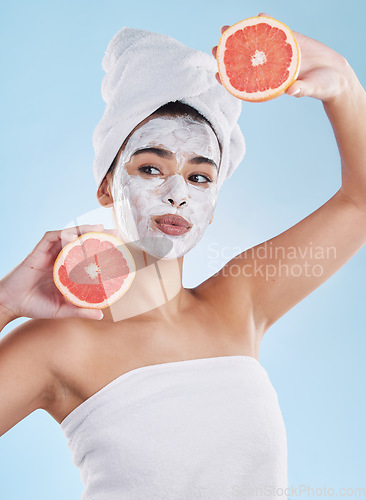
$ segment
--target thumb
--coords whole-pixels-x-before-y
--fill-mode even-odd
[[[64,317],[62,318],[71,317],[78,317],[88,319],[100,320],[104,318],[103,312],[99,309],[83,308],[73,305],[64,304],[61,309],[59,317]]]
[[[331,86],[326,87],[326,82],[319,81],[315,82],[310,78],[305,78],[301,80],[298,80],[286,90],[286,93],[291,96],[300,97],[304,97],[306,96],[321,100],[324,99],[325,95],[330,93],[331,89]]]
[[[302,97],[306,95],[306,85],[303,81],[297,80],[296,81],[296,82],[289,87],[286,91],[285,93],[288,95],[298,97]]]
[[[99,309],[80,309],[80,312],[78,316],[88,319],[100,320],[104,318],[103,312]]]

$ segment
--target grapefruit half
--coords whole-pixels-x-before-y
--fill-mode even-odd
[[[254,102],[260,102],[272,99],[284,93],[295,81],[298,75],[300,67],[300,51],[294,35],[290,29],[283,23],[273,18],[265,16],[259,16],[245,19],[231,26],[222,34],[218,44],[216,56],[220,78],[223,85],[231,94],[242,100]]]
[[[136,269],[134,260],[128,248],[117,238],[109,234],[101,232],[88,232],[69,243],[63,248],[56,258],[53,269],[53,275],[54,283],[67,300],[78,306],[85,308],[102,309],[108,307],[122,296],[129,288],[135,276]]]

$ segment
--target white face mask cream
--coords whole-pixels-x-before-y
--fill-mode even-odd
[[[203,235],[213,214],[217,199],[217,186],[216,177],[208,183],[203,175],[196,174],[195,179],[200,178],[206,182],[195,182],[183,176],[182,169],[186,162],[194,156],[206,157],[219,167],[220,153],[218,141],[214,132],[208,124],[195,120],[189,116],[169,117],[154,117],[134,132],[128,140],[113,174],[112,193],[114,204],[114,213],[120,238],[125,242],[131,242],[147,253],[161,259],[171,259],[181,257],[196,245]],[[176,164],[175,170],[163,175],[153,163],[149,168],[153,170],[153,175],[130,175],[125,167],[137,150],[153,147],[163,149],[173,153]],[[200,165],[193,165],[199,171]]]

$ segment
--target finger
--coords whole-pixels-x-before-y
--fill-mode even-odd
[[[222,85],[222,82],[220,78],[219,73],[216,73],[215,76],[218,82]]]
[[[81,235],[87,232],[94,231],[102,231],[104,227],[103,224],[96,224],[94,225],[86,225],[76,226],[71,228],[67,228],[62,230],[49,231],[45,232],[41,240],[36,245],[35,249],[40,250],[48,248],[49,244],[58,243],[61,239],[62,246],[66,243],[75,239]]]
[[[221,30],[221,34],[222,34],[231,26],[229,25],[226,25],[222,26],[220,32]]]
[[[259,12],[258,17],[261,16],[268,17],[272,17],[267,14],[265,13],[260,13]]]
[[[100,320],[104,318],[103,312],[99,309],[95,309],[83,308],[70,304],[62,304],[56,317],[62,318],[71,317],[78,317],[88,319]]]
[[[52,255],[57,255],[61,248],[74,239],[75,239],[83,233],[94,230],[102,230],[103,226],[101,223],[96,225],[84,225],[78,226],[71,228],[67,228],[62,230],[46,231],[41,239],[30,253],[29,256],[33,255],[31,254],[39,255],[39,252],[43,254],[46,253]]]
[[[304,92],[303,88],[304,86],[302,82],[301,81],[297,81],[287,89],[285,93],[288,95],[296,97],[302,97],[304,96]]]
[[[87,232],[95,231],[99,231],[103,230],[104,226],[103,224],[96,224],[92,225],[86,224],[85,225],[75,226],[70,228],[66,228],[62,230],[61,231],[61,238],[65,238],[72,237],[76,235],[78,237]]]
[[[286,94],[296,97],[312,97],[318,99],[322,99],[321,95],[324,95],[324,89],[324,85],[318,84],[320,83],[314,85],[314,81],[310,78],[305,78],[297,81],[286,90]],[[327,84],[325,87],[328,91],[331,88]]]
[[[93,225],[88,224],[76,226],[69,228],[65,228],[61,230],[47,231],[44,236],[49,241],[55,241],[60,238],[61,235],[73,234],[77,234],[80,235],[85,232],[103,228],[105,226],[102,224],[95,224]]]
[[[102,311],[97,309],[81,309],[78,316],[83,318],[95,320],[99,320],[103,319],[104,316]]]
[[[103,233],[112,234],[110,235],[117,237],[118,239],[118,231],[115,229],[105,229],[104,228]]]
[[[216,58],[217,50],[218,47],[216,46],[214,47],[213,47],[211,51],[212,55]]]
[[[95,224],[93,225],[84,225],[72,227],[73,228],[68,228],[61,230],[59,237],[60,240],[61,238],[62,248],[68,243],[75,240],[83,234],[90,232],[102,232],[104,228],[104,224]]]

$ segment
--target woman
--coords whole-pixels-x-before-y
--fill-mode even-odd
[[[219,272],[192,290],[181,287],[183,256],[195,245],[212,219],[218,188],[222,182],[224,149],[218,129],[187,106],[171,104],[147,114],[128,134],[107,173],[98,182],[98,199],[102,206],[113,206],[118,236],[126,238],[139,270],[129,292],[105,311],[101,322],[99,311],[83,311],[65,302],[52,283],[52,265],[64,241],[72,237],[73,230],[48,232],[25,260],[0,281],[1,327],[20,316],[36,318],[19,326],[1,340],[0,395],[4,407],[0,427],[1,435],[37,408],[44,408],[62,426],[86,487],[84,498],[251,498],[273,498],[286,488],[286,436],[276,394],[258,360],[261,340],[269,327],[346,263],[364,244],[366,176],[364,171],[366,148],[364,143],[366,100],[364,90],[344,58],[322,44],[296,33],[303,54],[299,79],[286,91],[290,95],[320,98],[334,130],[342,162],[342,186],[328,202],[286,232],[233,258]],[[335,258],[322,261],[322,273],[291,276],[280,273],[274,257],[261,257],[267,244],[273,248],[306,247],[311,240],[314,246],[336,248]],[[191,129],[203,140],[191,145],[184,134]],[[269,280],[265,270],[277,270]],[[80,232],[103,228],[79,227]],[[193,207],[191,218],[184,216]]]

